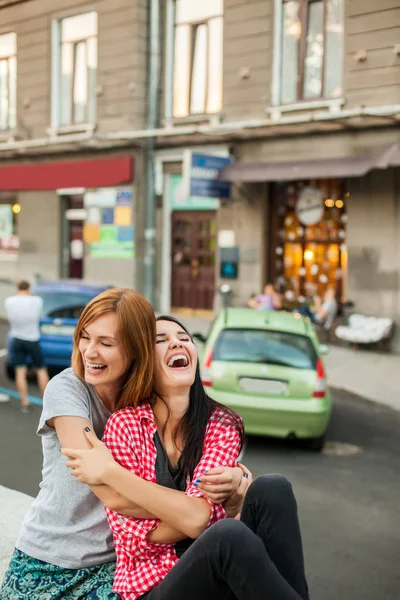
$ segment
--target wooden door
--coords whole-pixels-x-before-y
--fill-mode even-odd
[[[216,223],[216,211],[175,211],[172,213],[171,254],[172,265],[171,272],[172,277],[171,284],[171,306],[174,308],[213,309],[215,285]]]

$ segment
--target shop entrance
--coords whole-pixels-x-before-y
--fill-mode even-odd
[[[172,211],[171,236],[171,303],[172,309],[183,308],[212,310],[213,306],[215,287],[216,216],[216,211]]]
[[[344,300],[347,265],[346,230],[347,218],[346,205],[350,197],[345,191],[344,182],[339,180],[322,180],[320,181],[307,181],[275,184],[272,196],[271,243],[269,258],[270,273],[274,282],[287,297],[296,299],[311,298],[317,295],[323,297],[328,287],[333,287],[339,300]]]

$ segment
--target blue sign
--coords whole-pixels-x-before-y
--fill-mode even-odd
[[[134,227],[132,226],[121,226],[117,227],[117,241],[120,242],[129,242],[134,241]]]
[[[114,225],[114,208],[105,208],[103,209],[102,218],[102,223],[107,225],[108,224],[112,225],[113,223]]]
[[[132,202],[132,191],[130,190],[117,190],[116,197],[116,204],[119,205],[126,206],[130,206]]]
[[[227,181],[223,181],[218,179],[220,171],[232,163],[232,159],[228,157],[223,157],[212,155],[203,154],[192,152],[190,154],[190,161],[187,165],[188,172],[184,174],[189,178],[188,195],[197,197],[218,198],[225,199],[230,198],[231,188],[231,183]]]
[[[232,279],[237,279],[238,275],[238,267],[237,263],[229,262],[221,262],[221,267],[220,274],[221,278]]]
[[[239,255],[239,247],[235,247],[225,248],[220,248],[220,277],[227,279],[238,279]]]

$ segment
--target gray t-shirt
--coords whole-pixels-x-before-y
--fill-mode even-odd
[[[69,367],[50,381],[44,394],[43,409],[37,433],[42,437],[42,444],[44,461],[39,493],[26,515],[16,546],[19,550],[34,558],[62,567],[75,569],[88,567],[114,561],[115,557],[112,533],[109,528],[103,505],[86,484],[77,482],[70,474],[65,464],[67,458],[60,453],[60,443],[55,430],[46,425],[46,421],[57,416],[76,416],[89,419],[97,436],[101,438],[110,413],[101,400],[94,387],[77,378]]]

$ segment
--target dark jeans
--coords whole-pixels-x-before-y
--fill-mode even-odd
[[[309,599],[304,567],[302,544],[295,497],[290,483],[280,475],[265,475],[253,482],[247,493],[240,520],[226,519],[217,523],[203,533],[187,551],[159,585],[143,596],[142,600],[219,600],[292,600]]]

